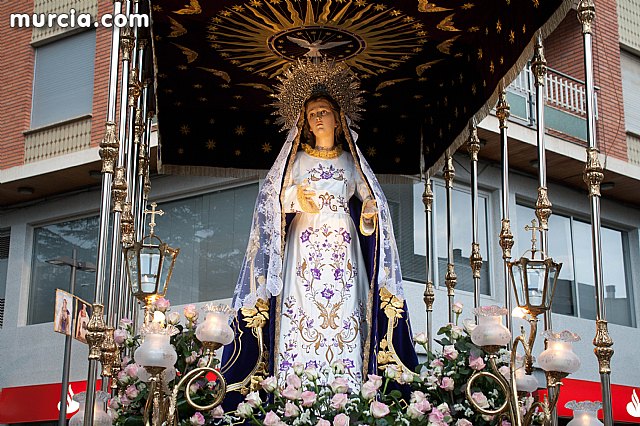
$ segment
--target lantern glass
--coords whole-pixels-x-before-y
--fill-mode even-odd
[[[163,298],[166,293],[167,289],[179,250],[170,247],[157,237],[153,235],[144,238],[141,242],[136,242],[132,247],[125,249],[125,257],[132,293],[139,298],[155,295]]]
[[[518,306],[533,315],[537,315],[549,309],[551,305],[556,283],[562,264],[556,263],[550,258],[543,259],[531,259],[523,257],[515,262],[509,262],[509,269],[516,297],[516,302]]]

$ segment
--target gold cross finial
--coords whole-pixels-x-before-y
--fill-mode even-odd
[[[532,246],[531,250],[533,254],[534,253],[538,250],[536,250],[536,245],[537,239],[535,234],[537,230],[539,232],[543,229],[540,225],[539,227],[536,219],[531,220],[531,226],[527,225],[526,224],[525,229],[526,231],[530,231],[532,232],[532,236],[531,240]]]
[[[150,236],[154,236],[154,229],[156,225],[155,220],[155,216],[158,215],[160,216],[164,215],[164,211],[160,210],[156,210],[157,204],[158,203],[152,202],[151,205],[151,210],[145,209],[144,211],[144,215],[149,214],[151,215],[151,219],[149,224],[150,232]]]

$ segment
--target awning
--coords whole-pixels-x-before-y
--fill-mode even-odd
[[[59,406],[61,391],[61,383],[53,383],[0,389],[0,424],[27,423],[33,422],[56,421],[59,417]],[[67,394],[67,418],[71,418],[79,409],[79,404],[71,399],[73,395],[86,391],[86,380],[76,382],[70,382]],[[95,388],[99,389],[102,381],[98,380]]]
[[[420,139],[424,139],[426,167],[438,161],[446,149],[454,149],[465,141],[468,126],[472,119],[481,120],[494,104],[500,83],[509,83],[532,56],[532,43],[539,31],[546,37],[565,16],[573,1],[564,0],[529,0],[523,1],[465,0],[429,1],[419,0],[230,0],[224,1],[168,0],[151,4],[152,28],[160,150],[160,172],[241,175],[240,169],[269,169],[285,137],[273,120],[272,94],[278,78],[290,63],[298,58],[321,55],[345,62],[359,75],[366,100],[358,145],[377,174],[417,174],[420,169]]]

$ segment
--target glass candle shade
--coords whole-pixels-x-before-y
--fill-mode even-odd
[[[156,288],[157,273],[160,260],[160,254],[154,253],[140,253],[140,288],[145,293],[154,293]]]
[[[173,366],[177,360],[177,355],[175,350],[170,343],[170,335],[162,333],[147,333],[144,337],[144,341],[134,353],[134,360],[140,365],[146,367],[161,367],[168,368]]]
[[[478,324],[471,333],[471,338],[473,343],[479,346],[503,346],[509,343],[511,339],[511,335],[508,329],[502,324],[502,316],[508,313],[506,309],[495,306],[485,306],[474,309],[474,313],[478,316]]]
[[[579,336],[566,330],[560,333],[555,333],[549,329],[543,334],[547,340],[547,348],[542,352],[538,358],[538,363],[543,370],[549,372],[560,372],[568,374],[572,374],[578,370],[581,364],[579,359],[572,349],[572,343],[581,339]]]
[[[223,305],[215,306],[208,305],[205,309],[206,310],[205,321],[198,325],[196,329],[196,337],[202,342],[214,342],[222,345],[226,345],[232,342],[234,337],[233,329],[230,327],[229,322],[231,317],[234,313],[234,311],[228,307]]]
[[[105,404],[109,399],[110,395],[106,392],[100,391],[96,391],[93,415],[93,426],[112,426],[112,420],[108,413],[103,408]],[[74,395],[73,400],[79,403],[79,409],[73,417],[69,421],[69,426],[80,426],[84,424],[84,417],[86,398],[86,392],[81,392]]]
[[[597,417],[597,413],[602,407],[602,403],[598,401],[594,402],[588,401],[576,402],[578,401],[569,401],[564,407],[573,410],[573,419],[567,423],[567,426],[603,426],[603,424]]]
[[[515,371],[516,384],[516,388],[518,392],[524,392],[529,393],[533,392],[537,390],[539,385],[538,380],[532,375],[527,375],[523,366]]]

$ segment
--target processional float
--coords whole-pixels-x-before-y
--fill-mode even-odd
[[[367,118],[362,127],[363,150],[376,172],[392,181],[414,176],[424,180],[423,200],[426,214],[426,300],[428,344],[432,341],[432,313],[435,296],[433,277],[432,177],[441,165],[446,186],[448,250],[445,280],[450,314],[455,300],[456,275],[453,260],[451,222],[455,151],[467,142],[471,160],[473,234],[471,252],[475,307],[480,325],[476,341],[492,355],[498,346],[511,346],[511,370],[508,378],[493,374],[507,398],[499,411],[518,425],[529,424],[532,416],[519,414],[517,395],[526,382],[517,366],[516,348],[525,347],[523,365],[528,376],[532,366],[531,352],[539,314],[544,314],[549,350],[567,351],[566,343],[553,343],[574,336],[551,332],[550,304],[559,267],[549,256],[547,231],[551,205],[547,196],[544,136],[544,90],[546,67],[541,42],[565,16],[573,2],[564,0],[536,0],[531,2],[449,1],[445,6],[420,0],[388,1],[251,1],[207,2],[114,0],[113,14],[147,13],[152,17],[152,28],[113,28],[112,35],[107,115],[100,150],[103,166],[95,299],[87,336],[90,347],[84,424],[92,425],[99,360],[104,391],[120,366],[118,348],[113,341],[113,330],[120,317],[138,315],[137,297],[146,307],[143,327],[154,328],[148,307],[152,300],[166,291],[177,252],[154,234],[155,205],[149,210],[152,120],[157,119],[159,171],[231,176],[255,175],[273,162],[278,129],[272,118],[270,94],[278,76],[296,59],[320,56],[345,63],[359,74],[367,101]],[[475,127],[496,103],[502,151],[502,216],[499,244],[503,251],[505,303],[510,314],[513,286],[516,302],[532,325],[529,334],[505,339],[513,327],[508,318],[506,330],[491,318],[503,312],[481,307],[479,286],[482,258],[478,243],[477,206],[478,156],[481,146]],[[510,115],[504,88],[530,60],[536,83],[539,184],[533,232],[541,247],[532,246],[531,257],[512,261],[513,236],[510,225],[507,120]],[[600,244],[600,183],[603,177],[596,144],[592,51],[593,0],[581,0],[577,9],[584,36],[588,149],[584,177],[590,196],[597,314],[594,344],[600,368],[605,425],[612,425],[609,361],[613,353],[605,316]],[[226,311],[211,306],[207,326],[199,332],[209,353],[229,338],[225,326]],[[551,423],[561,377],[573,367],[548,365],[549,403],[539,405]],[[163,398],[155,391],[148,421],[172,420],[171,414],[162,414]],[[228,385],[219,374],[220,402]],[[149,234],[144,238],[146,214],[152,215]],[[216,374],[210,361],[201,371]],[[265,366],[257,365],[254,374],[262,374]],[[161,378],[149,363],[155,382]],[[248,147],[244,139],[262,142]]]

